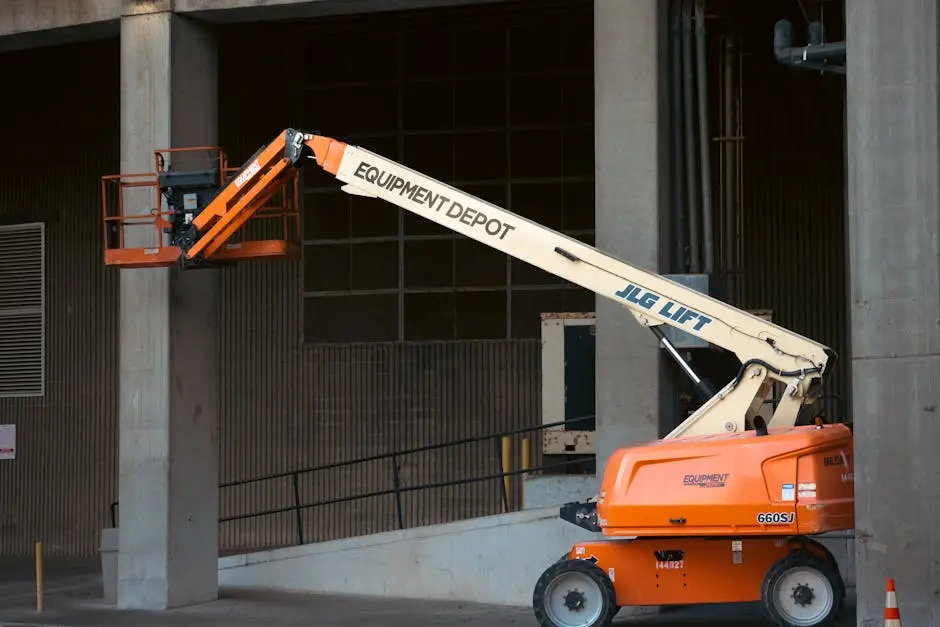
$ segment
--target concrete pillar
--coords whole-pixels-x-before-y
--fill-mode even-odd
[[[217,299],[219,286],[216,270],[181,271],[161,269],[121,270],[120,429],[120,516],[117,606],[132,609],[166,609],[214,600],[218,595]],[[216,49],[213,37],[197,24],[167,11],[146,12],[130,2],[121,23],[121,164],[123,173],[153,171],[153,149],[217,143]],[[153,203],[152,188],[142,195],[125,194],[128,210],[145,212]]]
[[[886,578],[895,578],[902,620],[909,625],[940,625],[940,539],[935,531],[940,499],[940,310],[940,260],[937,253],[940,228],[940,142],[938,124],[938,1],[900,2],[893,0],[854,0],[846,6],[848,54],[847,87],[848,226],[851,299],[852,374],[855,433],[855,468],[858,625],[882,625]]]
[[[650,270],[659,271],[660,178],[661,140],[660,72],[662,20],[662,5],[658,0],[594,0],[595,73],[595,211],[598,248]],[[659,437],[659,416],[660,354],[656,339],[649,330],[640,326],[630,312],[604,296],[596,297],[596,355],[597,467],[599,476],[611,454],[620,446]]]

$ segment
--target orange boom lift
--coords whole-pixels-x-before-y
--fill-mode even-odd
[[[620,448],[607,463],[598,495],[586,502],[568,503],[559,511],[563,520],[600,534],[600,539],[577,543],[538,577],[533,594],[534,613],[543,627],[607,627],[621,607],[761,601],[772,621],[783,627],[833,626],[842,608],[846,588],[834,558],[814,535],[854,528],[853,438],[849,427],[839,424],[796,425],[800,412],[815,401],[834,355],[828,347],[447,185],[365,149],[331,138],[287,128],[239,168],[230,168],[218,148],[191,149],[218,154],[198,167],[166,166],[164,159],[174,151],[157,151],[154,174],[105,176],[105,263],[121,267],[179,266],[194,268],[252,258],[298,255],[298,171],[309,159],[344,183],[343,191],[381,199],[618,302],[651,331],[708,400],[662,440]],[[697,376],[661,330],[665,324],[732,352],[742,362],[736,377],[717,392]],[[126,215],[127,197],[143,187],[154,187],[154,207],[135,215]],[[258,218],[271,218],[277,226],[259,239],[246,239],[245,232]],[[775,387],[783,390],[769,416],[761,414]],[[121,189],[116,200],[107,196],[109,184]]]

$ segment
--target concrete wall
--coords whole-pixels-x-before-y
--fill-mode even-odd
[[[660,163],[662,143],[660,73],[663,4],[655,0],[596,0],[594,4],[595,100],[595,182],[597,247],[650,271],[659,271],[659,231],[662,197]],[[597,468],[603,468],[611,454],[620,446],[655,439],[660,432],[659,373],[660,352],[656,338],[617,303],[599,294],[596,299],[596,392]]]
[[[434,600],[448,600],[518,606],[531,606],[533,586],[545,568],[560,557],[574,543],[601,538],[557,518],[557,508],[551,507],[369,536],[221,558],[219,562],[219,583],[221,587],[346,594]],[[854,549],[852,540],[837,536],[823,541],[835,556],[847,585],[854,586]]]
[[[265,20],[301,19],[332,15],[415,8],[429,8],[488,2],[500,2],[504,0],[399,0],[392,2],[385,0],[150,0],[143,2],[136,0],[3,0],[0,4],[0,37],[55,31],[42,37],[20,38],[16,42],[28,42],[27,47],[50,44],[58,40],[101,35],[103,24],[108,23],[109,32],[116,33],[120,16],[171,9],[178,14],[191,14],[201,20],[213,22],[241,22]],[[5,44],[10,45],[13,39],[7,39]]]
[[[119,18],[124,0],[4,0],[0,5],[0,52],[5,52],[47,46],[53,46],[104,39],[117,36],[119,32]]]
[[[531,605],[533,586],[543,570],[562,555],[575,542],[594,539],[595,535],[558,519],[556,508],[513,513],[395,532],[223,558],[219,562],[219,586],[238,588],[263,588],[320,593],[344,593],[405,598],[478,602],[517,606]]]
[[[556,507],[569,502],[586,500],[596,495],[598,481],[595,475],[544,475],[525,477],[523,485],[523,509],[534,509]]]
[[[34,31],[58,29],[119,19],[125,0],[4,0],[0,5],[0,37]]]
[[[940,258],[938,254],[940,187],[940,138],[937,78],[940,66],[937,0],[899,4],[890,0],[852,0],[846,10],[848,49],[847,72],[848,236],[849,246],[853,397],[855,429],[855,485],[858,538],[858,625],[881,623],[886,579],[894,578],[905,625],[940,625],[940,541],[937,534],[940,458],[937,453],[940,431],[937,411],[940,404]]]
[[[392,3],[387,0],[174,0],[174,10],[209,22],[218,23],[251,22],[277,20],[293,20],[340,15],[381,11],[411,9],[432,9],[442,7],[477,4],[499,3],[506,0],[396,0]]]
[[[119,429],[119,492],[121,512],[117,607],[128,609],[168,609],[217,599],[214,565],[218,554],[218,419],[220,367],[218,337],[220,278],[218,269],[189,273],[174,267],[120,270]],[[165,11],[121,17],[121,172],[145,172],[152,169],[153,149],[214,145],[218,140],[217,45],[213,34],[189,19]],[[124,197],[128,215],[149,214],[152,189],[129,190]],[[154,246],[154,235],[146,229],[126,230],[128,247]]]
[[[848,587],[855,587],[857,582],[856,569],[856,544],[854,532],[834,532],[829,534],[815,537],[832,553],[838,565],[843,579]]]

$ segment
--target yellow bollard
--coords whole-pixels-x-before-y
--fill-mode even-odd
[[[502,473],[510,472],[511,464],[511,438],[505,435],[502,439]],[[507,512],[511,510],[511,477],[504,474],[504,485],[506,497],[506,501],[504,507]]]
[[[44,606],[43,575],[43,565],[42,542],[35,542],[35,558],[36,580],[36,596],[37,612],[42,614]]]
[[[521,501],[524,507],[525,478],[529,475],[527,471],[531,468],[531,454],[530,441],[528,437],[523,437],[521,443],[521,470],[525,472],[521,476],[521,482],[520,486],[521,492]]]

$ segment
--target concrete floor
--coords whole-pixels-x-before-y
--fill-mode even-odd
[[[496,607],[462,603],[421,602],[352,597],[322,596],[263,592],[224,591],[219,601],[195,607],[159,613],[120,611],[101,603],[101,585],[96,563],[49,563],[46,568],[45,607],[43,614],[37,614],[32,564],[24,562],[0,562],[0,627],[183,627],[192,625],[238,627],[261,624],[287,627],[317,625],[341,627],[411,627],[430,624],[439,627],[538,627],[530,609]],[[765,627],[770,624],[761,618],[757,607],[746,606],[714,606],[682,609],[666,612],[652,619],[634,620],[624,619],[617,623],[637,627]],[[854,612],[848,612],[840,625],[855,626]]]

